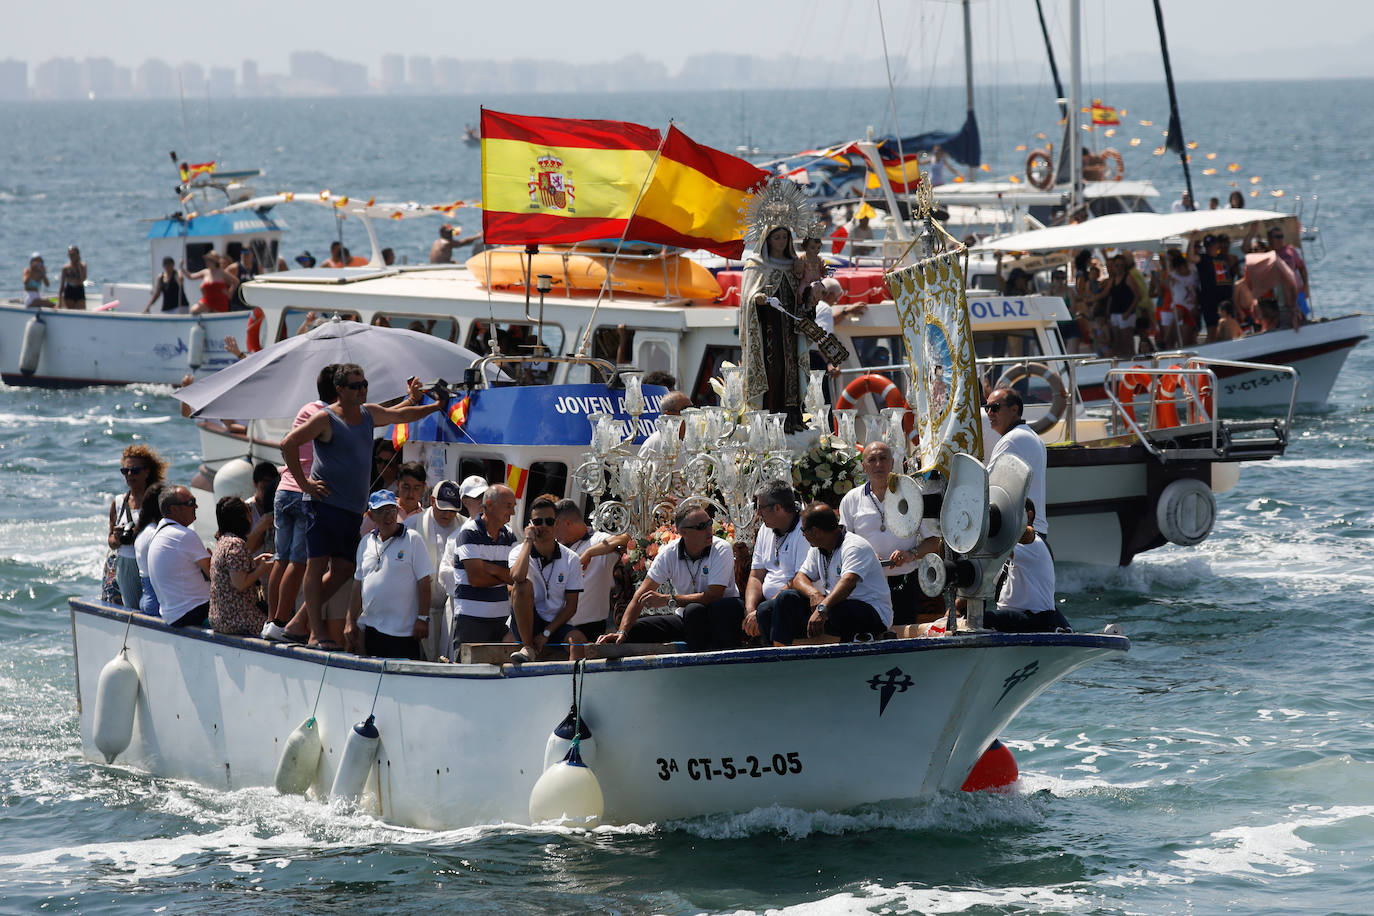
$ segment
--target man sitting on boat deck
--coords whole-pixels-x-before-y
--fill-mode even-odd
[[[148,548],[148,573],[155,593],[158,597],[160,616],[171,627],[203,626],[208,618],[210,594],[210,556],[200,538],[190,527],[196,519],[197,501],[186,487],[166,487],[158,499],[163,516]]]
[[[712,535],[712,520],[706,509],[691,501],[678,506],[673,519],[680,536],[662,547],[649,568],[645,579],[629,602],[619,628],[598,640],[603,643],[657,643],[685,640],[689,652],[739,648],[744,607],[734,578],[734,559],[731,544]],[[671,612],[640,618],[641,608],[667,606]],[[660,593],[660,587],[668,587],[670,593]]]
[[[683,410],[692,406],[691,398],[683,392],[674,390],[664,395],[660,402],[660,415],[675,416],[680,416]],[[656,429],[646,437],[639,450],[639,456],[645,458],[662,456],[663,451],[662,438],[660,432]],[[691,456],[682,457],[680,450],[679,457],[682,461],[688,460]],[[679,439],[684,431],[679,425]]]
[[[446,545],[440,568],[441,581],[450,585],[453,601],[452,636],[453,642],[451,658],[458,658],[457,650],[463,643],[488,643],[504,641],[508,631],[506,622],[511,612],[509,587],[513,582],[509,565],[511,550],[517,540],[507,524],[514,512],[516,501],[514,491],[505,485],[498,484],[487,487],[482,497],[482,511],[462,526]]]
[[[848,532],[858,535],[873,547],[884,566],[896,625],[917,624],[919,616],[929,620],[944,614],[945,610],[942,598],[925,596],[920,590],[914,572],[921,555],[940,549],[937,526],[934,520],[923,520],[916,534],[903,538],[897,536],[888,528],[884,506],[888,483],[894,464],[891,450],[885,441],[875,440],[864,447],[862,465],[868,481],[863,486],[852,489],[842,497],[838,511],[840,521]]]
[[[569,622],[590,641],[598,640],[605,632],[611,610],[610,595],[614,582],[615,567],[629,540],[629,534],[610,535],[606,532],[594,531],[587,525],[581,509],[574,500],[565,498],[558,501],[555,507],[556,515],[555,534],[559,542],[579,555],[583,584],[576,613]]]
[[[282,439],[281,450],[287,465],[310,507],[307,534],[307,560],[304,586],[306,611],[314,645],[333,650],[339,646],[326,630],[322,610],[324,603],[353,577],[363,510],[367,507],[374,428],[376,424],[410,423],[442,408],[441,399],[422,405],[423,387],[417,378],[408,379],[409,393],[403,406],[389,407],[366,402],[368,383],[361,367],[347,362],[336,369],[334,377],[338,400],[293,429]],[[314,442],[314,462],[308,477],[300,463],[300,447],[307,442]]]
[[[801,513],[796,494],[791,485],[780,478],[763,482],[756,496],[757,512],[762,522],[756,536],[750,576],[746,584],[744,629],[745,635],[764,638],[766,644],[771,641],[778,597],[792,582],[809,550],[809,545],[800,529]]]
[[[354,653],[387,658],[423,659],[419,644],[427,636],[429,622],[428,611],[432,565],[420,533],[404,526],[399,520],[397,498],[391,490],[379,490],[369,496],[368,515],[376,526],[357,546],[355,577],[362,585],[354,591],[345,629],[345,640]]]
[[[581,559],[575,552],[558,541],[555,531],[557,523],[556,497],[545,494],[534,500],[523,542],[510,550],[512,636],[522,645],[511,656],[511,662],[536,661],[548,643],[568,643],[572,661],[580,659],[587,637],[570,623],[578,610],[583,581]],[[536,574],[530,576],[532,566]]]
[[[891,595],[877,554],[868,540],[843,528],[833,507],[823,502],[813,502],[802,512],[801,531],[811,547],[790,588],[779,593],[773,617],[772,634],[775,645],[789,645],[804,631],[807,636],[818,637],[825,633],[848,643],[863,635],[876,640],[889,630],[893,617]]]

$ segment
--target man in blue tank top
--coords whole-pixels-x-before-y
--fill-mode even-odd
[[[283,457],[294,478],[299,482],[309,520],[307,532],[307,563],[304,585],[305,605],[311,632],[311,645],[328,650],[341,649],[342,620],[337,634],[327,630],[322,617],[322,605],[353,577],[360,528],[369,493],[372,448],[375,426],[413,422],[443,407],[441,403],[419,404],[424,388],[416,377],[409,379],[408,398],[404,404],[389,408],[366,401],[368,384],[361,366],[341,363],[333,376],[339,399],[290,432],[281,442]],[[310,476],[305,475],[298,456],[301,444],[314,442],[314,461]]]

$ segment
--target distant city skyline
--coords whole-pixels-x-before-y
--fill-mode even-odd
[[[905,3],[700,0],[684,8],[611,0],[578,5],[529,0],[521,4],[453,4],[450,9],[414,0],[333,0],[327,11],[260,0],[239,0],[228,14],[217,8],[127,0],[119,5],[88,5],[77,18],[63,5],[26,4],[7,12],[7,28],[0,35],[0,98],[164,97],[177,94],[177,73],[188,97],[359,94],[415,91],[451,93],[826,85],[885,86],[884,36],[896,85],[905,88],[956,83],[963,77],[963,24],[956,0]],[[1364,0],[1307,0],[1298,16],[1289,0],[1202,3],[1163,0],[1175,75],[1182,81],[1374,76],[1374,60],[1365,50],[1374,38],[1374,17]],[[1101,84],[1159,79],[1161,67],[1150,0],[1084,0],[1082,26],[1085,80]],[[1033,3],[977,0],[972,4],[975,79],[983,83],[1044,83],[1049,68]],[[1062,77],[1066,77],[1068,0],[1047,0],[1044,6]]]

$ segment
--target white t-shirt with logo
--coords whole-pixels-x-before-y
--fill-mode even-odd
[[[859,580],[848,597],[867,604],[877,611],[885,627],[891,626],[893,615],[891,593],[877,555],[867,540],[851,532],[845,532],[839,546],[827,559],[818,548],[811,547],[800,570],[823,595],[828,595],[844,575],[854,572]]]
[[[547,561],[531,543],[527,576],[533,587],[535,609],[542,621],[551,622],[565,609],[568,593],[577,593],[583,591],[583,577],[579,556],[566,546],[556,543],[557,553],[552,561]],[[522,545],[517,545],[510,550],[509,564],[512,569]]]
[[[362,538],[357,549],[355,578],[362,583],[362,613],[359,622],[389,636],[411,637],[420,611],[416,583],[434,572],[423,538],[414,530],[401,526],[393,537],[383,541],[375,530]]]
[[[706,592],[710,586],[724,585],[723,598],[740,596],[735,580],[733,550],[729,543],[718,537],[713,537],[705,557],[697,559],[689,558],[681,548],[681,537],[665,545],[659,552],[648,570],[647,577],[663,586],[671,584],[674,594],[694,594]],[[679,603],[676,613],[681,614],[682,608]]]
[[[761,525],[756,537],[751,566],[751,571],[764,570],[765,574],[762,586],[763,598],[768,601],[788,586],[805,559],[810,547],[801,531],[800,518],[797,524],[780,539],[771,528]]]

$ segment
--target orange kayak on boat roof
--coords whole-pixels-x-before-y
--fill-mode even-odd
[[[596,294],[605,281],[611,262],[610,254],[599,252],[594,254],[575,251],[546,251],[533,256],[532,269],[527,254],[517,250],[496,250],[477,254],[466,260],[466,267],[482,284],[492,289],[524,290],[527,270],[533,275],[546,274],[551,277],[553,290],[558,292]],[[686,299],[704,302],[716,301],[721,295],[721,288],[713,275],[701,264],[675,253],[666,253],[652,258],[617,258],[610,278],[610,291],[616,295],[631,294],[656,298]]]

